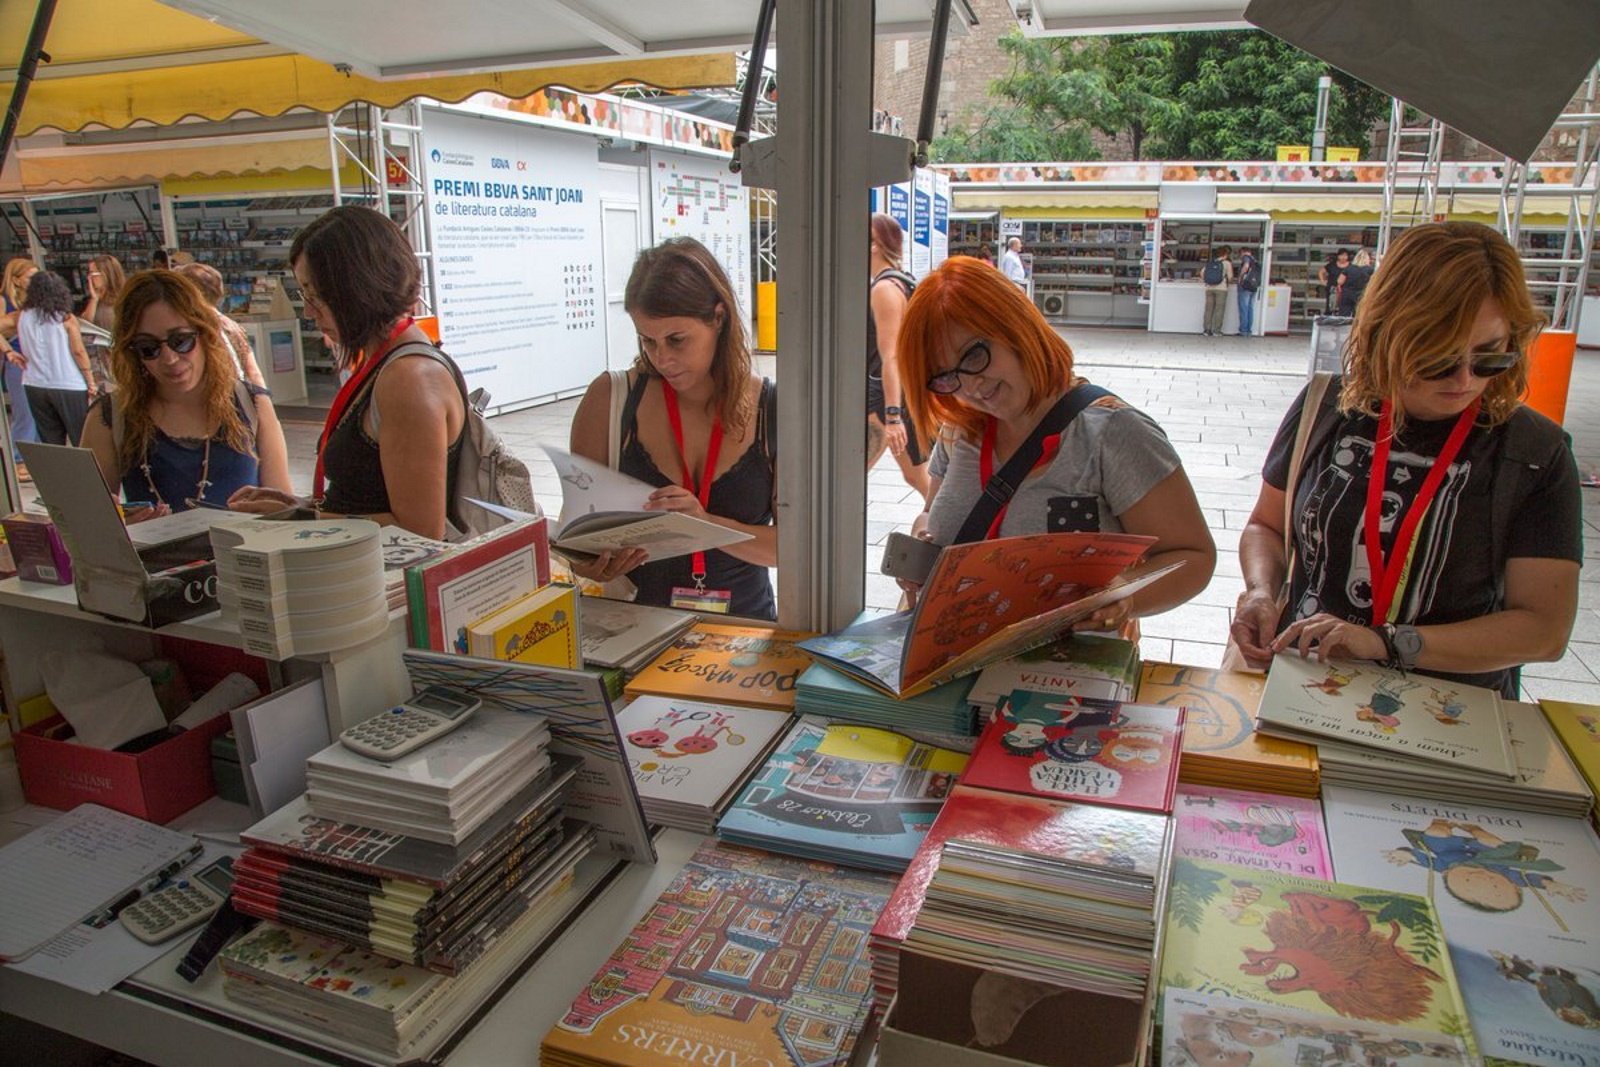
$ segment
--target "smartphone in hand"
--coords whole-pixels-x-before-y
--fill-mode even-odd
[[[889,533],[880,570],[885,575],[917,584],[925,582],[942,550],[940,546],[932,542],[897,532]]]

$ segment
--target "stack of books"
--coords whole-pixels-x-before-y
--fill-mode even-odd
[[[763,627],[697,622],[673,641],[626,684],[625,693],[631,697],[646,694],[794,711],[797,678],[811,664],[811,657],[796,645],[806,635]]]
[[[1600,707],[1585,704],[1543,699],[1540,706],[1592,794],[1600,795]],[[1591,819],[1600,830],[1600,807],[1590,809]]]
[[[406,573],[409,568],[421,565],[434,558],[453,550],[455,546],[448,542],[425,537],[393,525],[381,527],[381,535],[387,606],[391,612],[404,609],[407,602]]]
[[[888,878],[811,861],[794,860],[707,840],[587,984],[541,1044],[539,1062],[549,1067],[647,1067],[671,1061],[806,1067],[848,1064],[872,1007],[867,979],[866,936],[894,885]]]
[[[619,670],[630,677],[643,668],[695,622],[695,616],[688,612],[596,597],[584,597],[581,604],[579,634],[583,662],[586,667]]]
[[[337,742],[310,757],[307,763],[307,800],[312,813],[321,818],[456,846],[549,768],[548,729],[542,717],[485,706],[454,731],[395,761],[383,762],[359,755]]]
[[[530,909],[536,908],[562,884],[592,844],[587,825],[563,821],[563,806],[581,763],[576,757],[556,756],[550,769],[533,781],[457,847],[316,817],[302,796],[240,834],[249,847],[235,863],[234,904],[242,911],[446,974],[458,974]]]
[[[502,608],[474,620],[465,627],[465,654],[484,659],[535,664],[570,669],[580,666],[578,597],[574,586],[552,583],[543,586],[519,598]]]
[[[1271,794],[1179,785],[1173,809],[1177,858],[1212,860],[1233,865],[1279,871],[1301,877],[1332,879],[1333,871],[1320,803],[1314,800]]]
[[[1257,715],[1265,682],[1263,675],[1148,661],[1143,665],[1137,699],[1141,703],[1185,708],[1186,715],[1179,778],[1184,784],[1260,791],[1313,798],[1320,793],[1320,766],[1316,747],[1308,742],[1269,736],[1256,730]]]
[[[224,619],[238,625],[246,652],[276,660],[347,648],[379,637],[388,625],[388,602],[379,525],[366,519],[344,519],[303,522],[253,520],[212,526],[211,537],[216,559],[218,599]]]
[[[796,720],[771,757],[757,771],[717,827],[722,838],[796,856],[896,872],[904,871],[967,761],[967,754],[875,727],[804,717]]]
[[[1478,802],[1558,815],[1586,817],[1594,802],[1591,790],[1571,760],[1538,706],[1519,702],[1500,701],[1517,775],[1515,779],[1503,779],[1445,764],[1432,764],[1364,746],[1324,741],[1317,744],[1324,784],[1404,792],[1449,801],[1468,794]]]
[[[781,711],[714,704],[641,695],[616,714],[617,729],[624,740],[631,769],[648,822],[709,834],[753,765],[764,760],[791,718]]]
[[[796,713],[833,718],[894,729],[937,732],[970,737],[975,731],[974,712],[968,696],[973,681],[971,677],[959,679],[904,699],[893,698],[879,690],[821,663],[814,663],[798,678],[795,707]]]
[[[969,696],[982,725],[986,725],[998,706],[1016,689],[1061,697],[1087,697],[1119,701],[1134,701],[1140,677],[1140,664],[1137,646],[1131,641],[1099,635],[1070,633],[1051,642],[985,667],[978,675]]]
[[[412,647],[505,660],[514,654],[522,661],[562,667],[577,666],[576,609],[570,595],[549,594],[539,601],[528,600],[550,585],[550,566],[546,519],[539,517],[509,523],[410,566],[405,569],[409,635]]]

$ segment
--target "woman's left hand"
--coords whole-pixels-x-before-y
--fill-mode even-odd
[[[1090,615],[1072,624],[1072,631],[1096,631],[1115,632],[1120,631],[1129,618],[1130,610],[1126,600],[1121,600],[1097,609]]]
[[[1294,647],[1303,656],[1325,662],[1332,658],[1384,661],[1388,654],[1384,641],[1367,626],[1350,622],[1325,612],[1291,623],[1272,643],[1274,654]]]
[[[656,489],[649,497],[645,505],[646,510],[672,511],[703,519],[707,517],[705,510],[696,496],[681,486],[672,485]]]

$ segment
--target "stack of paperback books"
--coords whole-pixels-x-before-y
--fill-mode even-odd
[[[616,714],[617,728],[625,742],[631,768],[647,820],[651,823],[710,834],[753,764],[763,761],[791,718],[779,710],[713,704],[641,695]]]
[[[425,537],[396,526],[381,526],[382,549],[387,605],[391,612],[405,608],[407,603],[406,572],[410,567],[417,566],[452,550],[455,546],[448,542]]]
[[[905,699],[896,699],[871,686],[821,663],[814,663],[798,678],[795,709],[799,713],[911,731],[928,731],[966,736],[974,734],[974,714],[968,695],[972,682],[971,677],[961,678]]]
[[[722,838],[801,857],[895,872],[904,871],[967,761],[966,753],[875,727],[805,717],[798,719],[722,819],[717,831]]]
[[[1600,794],[1600,707],[1585,704],[1552,700],[1541,700],[1541,706],[1550,724],[1556,732],[1592,794]],[[1591,820],[1600,830],[1600,807],[1594,807],[1590,813]]]
[[[1070,633],[1051,642],[986,666],[977,676],[968,698],[985,726],[996,709],[1015,689],[1059,697],[1083,697],[1132,702],[1139,682],[1140,664],[1137,645],[1130,641],[1098,635]]]
[[[277,660],[349,647],[380,637],[388,624],[388,600],[379,525],[365,519],[345,519],[303,522],[253,520],[214,526],[210,532],[217,565],[218,599],[224,618],[238,624],[246,652]]]
[[[1137,699],[1141,703],[1184,708],[1186,718],[1178,779],[1185,784],[1263,791],[1301,797],[1318,797],[1320,788],[1320,766],[1316,747],[1304,741],[1269,736],[1256,730],[1257,715],[1265,682],[1263,675],[1147,661],[1143,666]]]
[[[539,1061],[547,1067],[650,1067],[667,1062],[808,1067],[848,1064],[872,1007],[866,976],[866,935],[894,884],[887,878],[817,862],[794,860],[707,840],[583,989],[541,1045]]]
[[[550,769],[533,781],[457,847],[315,817],[303,796],[240,834],[249,847],[235,863],[234,903],[242,911],[447,974],[459,973],[528,911],[560,888],[591,844],[587,825],[563,821],[563,805],[580,763],[575,757],[556,756]]]
[[[382,762],[357,754],[338,742],[311,756],[307,764],[307,800],[312,813],[320,818],[456,846],[549,768],[548,731],[544,718],[485,706],[460,727],[395,762]]]
[[[631,678],[695,622],[695,616],[688,612],[596,597],[584,597],[581,604],[579,634],[583,662],[586,667],[619,670]]]

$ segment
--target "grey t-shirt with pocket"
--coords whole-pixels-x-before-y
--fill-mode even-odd
[[[1048,532],[1123,532],[1118,518],[1182,464],[1161,428],[1149,416],[1110,397],[1085,408],[1066,429],[1059,451],[1048,465],[1029,474],[1011,501],[999,531],[1003,537]],[[928,531],[934,542],[943,545],[952,543],[981,492],[979,444],[943,433],[936,442],[930,460],[929,475],[942,481],[929,513]]]

